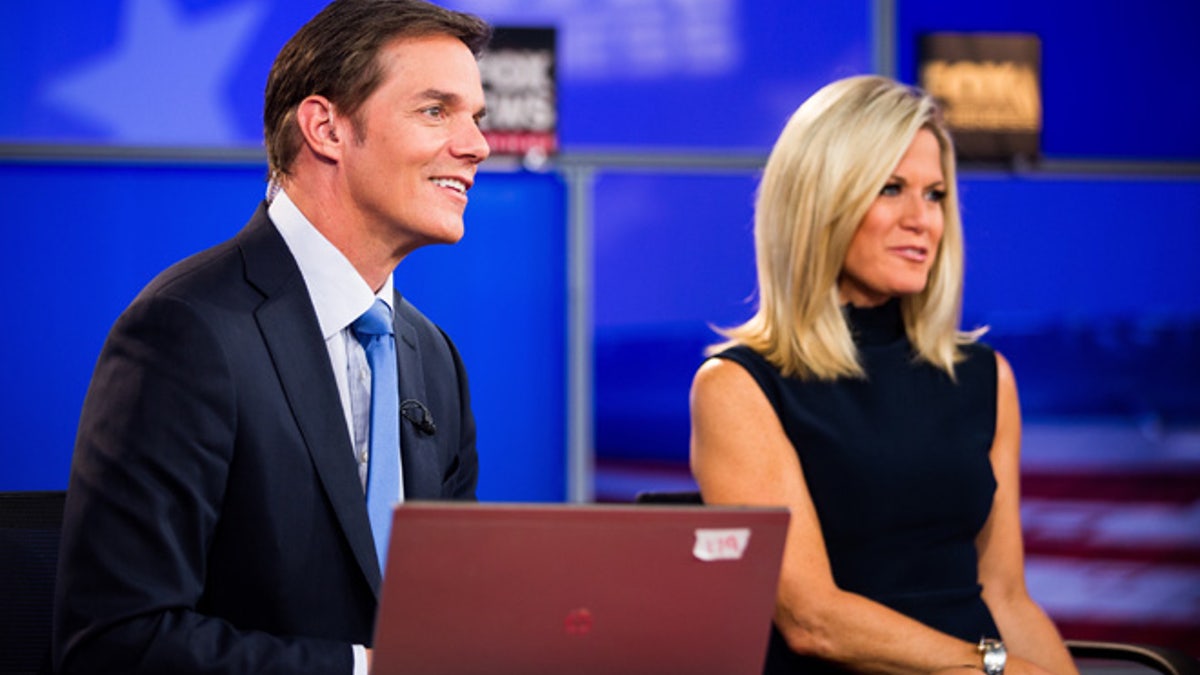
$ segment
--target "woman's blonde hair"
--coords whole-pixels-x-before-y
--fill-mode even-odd
[[[719,331],[729,341],[709,348],[709,354],[739,343],[758,351],[786,375],[827,380],[865,375],[840,305],[837,282],[851,241],[868,210],[920,129],[929,129],[938,140],[946,194],[943,202],[944,230],[924,291],[901,298],[902,317],[916,356],[954,376],[954,364],[962,358],[960,346],[974,341],[984,331],[963,332],[958,329],[961,311],[963,267],[963,238],[958,202],[953,145],[933,98],[919,90],[880,76],[857,76],[836,81],[820,89],[795,111],[772,149],[758,190],[754,228],[760,304],[754,316],[740,326]]]

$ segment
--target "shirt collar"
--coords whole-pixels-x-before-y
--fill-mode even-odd
[[[296,261],[307,287],[314,306],[323,336],[326,340],[350,325],[361,315],[368,310],[377,298],[383,300],[391,309],[393,302],[393,279],[390,274],[378,293],[373,292],[344,254],[325,238],[299,210],[284,191],[280,190],[268,206],[268,214]]]

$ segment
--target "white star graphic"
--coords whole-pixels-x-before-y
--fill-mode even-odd
[[[135,145],[192,145],[229,144],[239,140],[228,95],[225,88],[254,31],[265,15],[261,1],[252,0],[198,16],[185,16],[172,0],[127,0],[114,48],[47,86],[43,94],[45,100],[103,129],[107,141]]]

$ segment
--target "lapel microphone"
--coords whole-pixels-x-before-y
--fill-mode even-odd
[[[436,431],[436,426],[428,409],[423,403],[414,399],[406,399],[400,403],[400,412],[403,417],[417,428],[422,433],[426,435],[433,435]]]

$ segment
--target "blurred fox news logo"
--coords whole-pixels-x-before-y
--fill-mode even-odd
[[[966,161],[997,162],[1034,161],[1039,156],[1042,125],[1042,100],[1040,88],[1040,42],[1037,36],[1022,34],[935,33],[921,37],[919,53],[919,85],[943,105],[944,120],[953,134],[959,159]]]
[[[556,71],[556,32],[554,28],[531,28],[497,27],[490,45],[480,58],[479,64],[488,112],[480,124],[493,155],[520,157],[535,169],[558,150]]]

